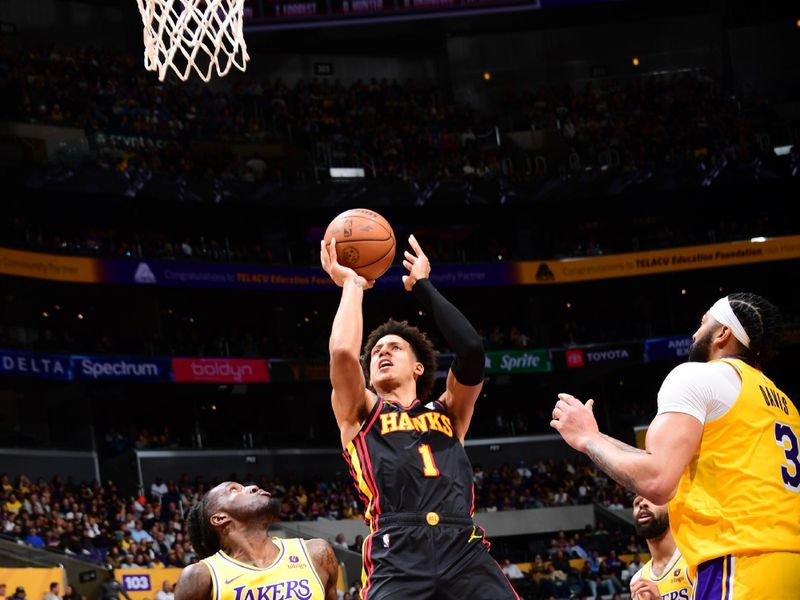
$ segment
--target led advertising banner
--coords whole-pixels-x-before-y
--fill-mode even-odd
[[[525,350],[491,351],[486,352],[486,374],[540,373],[552,371],[548,349],[527,349]]]
[[[757,241],[745,241],[642,252],[557,260],[436,265],[431,274],[432,282],[442,288],[524,285],[545,285],[638,276],[784,260],[800,260],[800,236],[788,236]],[[219,288],[286,291],[313,291],[336,290],[335,285],[320,267],[299,267],[112,258],[100,259],[64,256],[0,248],[0,275],[24,277],[66,282],[197,288]],[[376,289],[401,290],[405,269],[399,265],[391,268],[375,284]]]
[[[644,362],[644,345],[640,342],[627,342],[629,343],[607,344],[554,349],[549,352],[552,363],[554,369],[580,369],[601,366],[612,366]]]
[[[645,352],[647,361],[651,362],[671,360],[686,360],[692,340],[691,336],[685,335],[652,339],[648,339],[645,344]]]

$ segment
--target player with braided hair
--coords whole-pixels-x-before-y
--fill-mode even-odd
[[[190,540],[201,561],[183,569],[177,585],[175,595],[176,600],[253,600],[265,598],[280,598],[284,600],[333,600],[337,599],[338,562],[329,543],[321,539],[308,540],[271,538],[268,530],[278,513],[278,504],[269,493],[254,485],[246,486],[236,482],[225,482],[212,489],[192,507],[187,518]]]
[[[665,379],[658,394],[658,413],[647,431],[646,450],[637,449],[600,433],[592,412],[593,400],[584,403],[569,394],[559,394],[551,424],[573,448],[585,453],[616,481],[657,505],[669,502],[671,528],[679,549],[689,565],[696,600],[767,599],[796,597],[800,586],[800,414],[790,399],[760,370],[774,354],[778,336],[779,312],[767,299],[752,293],[737,293],[721,298],[704,314],[689,351],[689,362],[676,367]]]

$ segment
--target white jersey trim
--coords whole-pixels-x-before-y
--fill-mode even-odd
[[[687,362],[674,368],[665,379],[658,393],[658,415],[673,412],[688,414],[702,423],[706,423],[720,418],[726,414],[736,401],[741,391],[742,384],[739,374],[731,365],[724,362],[711,362],[707,363]]]

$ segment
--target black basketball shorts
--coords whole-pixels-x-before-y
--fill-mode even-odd
[[[362,600],[404,599],[423,600],[520,600],[500,567],[489,553],[489,544],[482,529],[474,524],[471,519],[440,516],[435,513],[421,514],[394,513],[378,516],[378,529],[365,540],[363,548],[364,566]]]

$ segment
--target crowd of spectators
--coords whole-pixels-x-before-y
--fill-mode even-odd
[[[14,482],[5,474],[0,479],[0,533],[30,547],[57,551],[117,568],[164,566],[185,566],[197,558],[190,544],[184,517],[189,508],[218,481],[191,480],[185,476],[176,482],[157,479],[138,496],[125,496],[115,484],[77,483],[57,477],[47,481],[20,476]],[[541,461],[529,468],[523,465],[513,469],[506,465],[485,472],[477,465],[475,469],[476,507],[478,511],[510,510],[600,502],[614,509],[629,501],[623,491],[601,474],[581,461],[567,462]],[[280,505],[280,521],[305,521],[361,518],[363,509],[350,481],[339,475],[329,481],[304,483],[280,479],[255,478],[249,474],[245,479],[256,481],[260,487],[269,490]]]
[[[111,170],[202,174],[223,180],[282,181],[291,173],[321,167],[362,165],[376,177],[418,181],[542,177],[541,162],[534,169],[519,148],[497,142],[499,122],[507,129],[543,131],[548,134],[542,152],[551,172],[590,165],[629,170],[659,163],[701,162],[710,156],[745,161],[759,151],[760,137],[773,123],[766,100],[758,96],[740,99],[723,90],[717,81],[703,72],[644,77],[625,83],[606,81],[576,89],[566,86],[545,86],[535,90],[515,93],[483,114],[454,100],[453,93],[430,82],[373,80],[350,83],[317,79],[290,84],[252,74],[217,87],[161,84],[141,67],[139,56],[85,48],[36,47],[8,49],[0,54],[4,68],[0,79],[10,114],[27,121],[84,128],[96,147],[98,162]],[[234,143],[272,144],[272,157],[234,149]],[[114,144],[114,135],[131,137],[136,143]]]
[[[567,86],[545,86],[516,95],[509,99],[509,110],[520,126],[528,126],[540,131],[557,131],[563,141],[565,150],[576,153],[583,164],[617,166],[627,169],[666,163],[674,165],[710,156],[745,161],[760,153],[758,133],[768,133],[773,120],[766,98],[758,95],[743,97],[725,91],[717,80],[700,70],[671,76],[634,78],[625,82],[589,83],[581,90]]]
[[[421,174],[461,176],[469,170],[483,174],[497,168],[498,159],[479,150],[473,130],[482,123],[475,111],[454,106],[437,87],[428,82],[358,81],[346,86],[339,81],[313,80],[289,86],[283,82],[250,76],[232,85],[213,90],[206,86],[158,84],[141,66],[138,56],[84,48],[33,47],[0,54],[6,68],[3,84],[14,100],[11,113],[28,121],[85,128],[90,138],[106,148],[111,134],[136,136],[136,147],[102,153],[100,161],[116,170],[141,169],[177,173],[198,172],[226,179],[253,181],[280,179],[296,151],[301,151],[300,168],[337,160],[345,165],[364,164],[378,176],[411,178]],[[279,161],[258,155],[238,156],[225,143],[278,143]]]
[[[669,216],[654,217],[647,223],[644,218],[623,228],[617,219],[587,220],[564,229],[549,219],[541,223],[518,222],[509,233],[507,223],[456,223],[415,225],[393,222],[397,239],[404,240],[411,232],[425,244],[425,251],[434,264],[499,262],[586,257],[751,239],[752,235],[768,236],[783,235],[793,232],[780,215],[753,215],[732,215],[723,222],[690,221],[678,222]],[[233,233],[220,234],[220,224],[209,225],[206,232],[194,230],[181,233],[152,230],[152,224],[134,229],[116,224],[105,227],[67,226],[63,222],[46,224],[14,214],[2,226],[4,245],[50,253],[116,258],[245,263],[284,265],[319,265],[319,241],[324,235],[323,227],[291,228],[269,223],[260,231],[236,226]]]
[[[586,531],[572,534],[552,541],[565,542],[566,547],[546,555],[537,554],[530,563],[530,568],[524,571],[507,559],[503,562],[502,569],[522,598],[534,600],[601,598],[621,599],[629,588],[631,577],[643,566],[642,551],[638,544],[628,544],[623,553],[611,547],[605,554],[596,549],[588,550],[583,546],[592,544],[592,538],[608,534],[602,529],[588,527]],[[560,532],[559,536],[565,536],[565,532]]]
[[[489,512],[563,506],[592,503],[601,504],[610,508],[623,508],[628,500],[623,490],[587,460],[580,456],[573,460],[540,460],[530,466],[521,460],[516,466],[505,465],[486,471],[479,465],[474,466],[474,478],[477,510]]]

